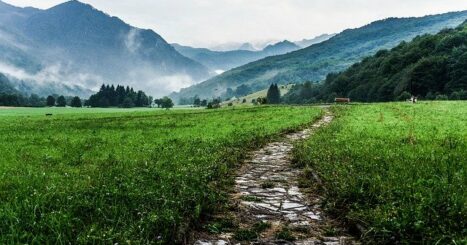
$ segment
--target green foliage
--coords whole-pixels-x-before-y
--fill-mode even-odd
[[[272,104],[280,104],[281,100],[281,96],[279,88],[277,84],[271,84],[267,92],[267,103]]]
[[[82,107],[82,104],[81,99],[77,96],[76,96],[72,98],[70,105],[72,107],[78,108]]]
[[[98,93],[92,95],[86,103],[87,106],[96,107],[104,107],[102,108],[111,107],[122,107],[126,108],[135,107],[145,107],[150,106],[152,102],[150,98],[143,91],[139,91],[135,92],[134,89],[128,86],[126,87],[119,85],[117,85],[116,89],[114,85],[107,85],[103,84],[100,89]]]
[[[66,104],[66,100],[64,96],[60,96],[58,97],[56,103],[57,101],[57,106],[60,107],[65,107],[67,103]]]
[[[289,241],[291,242],[296,240],[292,233],[289,229],[284,228],[276,234],[276,239],[282,240]]]
[[[307,166],[320,176],[324,184],[324,205],[330,213],[345,218],[348,222],[361,224],[368,231],[364,234],[364,241],[371,244],[461,244],[467,235],[467,193],[466,189],[467,167],[467,102],[423,102],[418,104],[398,103],[377,104],[339,107],[335,108],[338,116],[330,126],[321,130],[305,143],[298,146],[294,151],[294,158],[299,166]]]
[[[288,103],[302,103],[318,101],[332,101],[333,97],[349,97],[354,101],[372,102],[379,101],[393,101],[407,98],[409,94],[431,100],[436,99],[437,95],[442,94],[449,97],[461,98],[460,93],[467,90],[467,25],[464,24],[455,29],[446,29],[435,35],[428,35],[420,36],[408,43],[404,42],[390,51],[381,51],[372,57],[365,58],[362,62],[355,64],[344,72],[337,74],[330,74],[323,84],[313,86],[309,83],[298,85],[287,94],[284,99]]]
[[[229,176],[249,150],[273,139],[280,132],[293,129],[310,122],[320,115],[319,109],[308,107],[257,107],[233,110],[157,110],[137,109],[132,113],[117,113],[126,109],[54,108],[41,108],[35,117],[31,108],[30,115],[7,116],[0,114],[0,244],[15,244],[101,244],[105,243],[160,244],[181,243],[193,223],[223,203],[227,195],[222,193],[220,187],[229,183]],[[44,111],[54,111],[54,117],[44,117]],[[90,112],[86,114],[62,114],[74,112]],[[114,113],[92,113],[93,111]]]
[[[54,97],[50,95],[50,96],[47,97],[46,101],[46,105],[50,107],[55,106],[55,103],[56,101]]]
[[[254,240],[258,238],[258,233],[255,231],[251,229],[240,229],[236,231],[234,235],[234,239],[238,241],[249,241]]]
[[[170,98],[166,96],[164,97],[160,100],[161,104],[161,107],[165,109],[168,109],[173,108],[174,104],[172,100],[171,98],[170,100]]]

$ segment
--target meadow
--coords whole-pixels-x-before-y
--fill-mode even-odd
[[[308,141],[301,144],[294,151],[294,160],[297,166],[305,168],[305,179],[322,181],[322,186],[315,185],[316,181],[308,182],[324,195],[324,204],[328,212],[352,225],[358,226],[363,233],[363,242],[371,244],[467,244],[467,102],[425,102],[420,104],[394,103],[341,106],[334,108],[337,119],[328,127],[323,129]],[[318,177],[313,178],[313,171]]]
[[[233,108],[217,110],[156,110],[120,111],[108,109],[79,111],[62,109],[51,117],[44,116],[45,109],[0,110],[0,216],[0,244],[53,244],[134,243],[157,244],[183,242],[190,229],[198,224],[208,214],[223,204],[226,197],[223,189],[231,184],[230,175],[245,156],[247,151],[275,138],[281,133],[299,128],[314,121],[322,112],[318,107],[277,107]]]

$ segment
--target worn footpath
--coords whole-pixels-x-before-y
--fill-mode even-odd
[[[315,130],[328,124],[334,119],[328,111],[323,117],[309,128],[299,132],[288,134],[280,141],[268,144],[263,148],[252,153],[252,158],[247,161],[239,172],[235,180],[236,182],[235,191],[232,195],[232,202],[236,203],[237,208],[233,213],[233,218],[238,225],[237,232],[206,236],[194,243],[198,245],[249,244],[279,244],[316,245],[320,244],[333,245],[357,244],[352,238],[344,235],[345,233],[334,221],[324,215],[320,207],[320,197],[312,193],[304,194],[298,186],[298,182],[301,170],[293,167],[291,161],[291,152],[295,142],[311,137]]]

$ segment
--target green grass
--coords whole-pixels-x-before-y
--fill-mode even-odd
[[[61,115],[78,114],[105,114],[116,113],[139,112],[149,112],[159,110],[164,110],[159,108],[87,108],[53,107],[30,108],[28,107],[0,107],[0,117],[5,116],[45,116],[45,114],[53,114],[53,116]],[[177,106],[172,110],[185,110],[191,108],[184,106]]]
[[[466,244],[467,233],[467,102],[430,102],[417,104],[397,103],[345,106],[335,108],[338,118],[328,127],[322,130],[307,142],[300,145],[294,150],[295,162],[300,166],[306,166],[316,171],[324,183],[325,206],[327,210],[351,222],[363,225],[367,229],[363,239],[368,243],[387,244],[401,243],[406,244]]]
[[[311,122],[321,114],[320,109],[308,107],[258,107],[249,109],[197,110],[177,110],[169,111],[157,110],[130,112],[112,111],[117,109],[105,109],[100,113],[60,113],[52,117],[43,117],[44,109],[27,109],[25,113],[18,113],[0,118],[0,244],[22,244],[129,243],[170,243],[181,242],[191,227],[205,215],[224,203],[226,197],[221,190],[231,182],[229,176],[245,156],[248,149],[256,148],[275,137],[278,133],[296,128]]]

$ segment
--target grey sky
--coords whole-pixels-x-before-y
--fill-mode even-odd
[[[372,21],[388,17],[397,17],[420,16],[451,11],[467,10],[467,0],[81,0],[107,13],[120,18],[132,25],[142,28],[150,28],[163,36],[167,41],[202,47],[231,42],[253,42],[271,40],[300,40],[304,38],[310,38],[325,33],[339,32],[345,29],[362,26]],[[18,6],[32,6],[40,8],[47,8],[62,2],[64,0],[4,0],[9,3]]]

